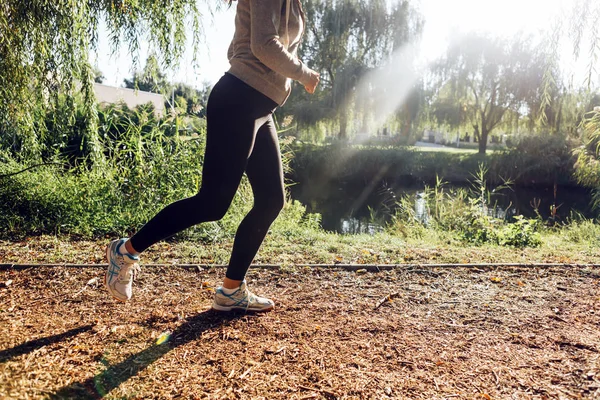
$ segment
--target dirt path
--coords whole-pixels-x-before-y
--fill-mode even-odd
[[[402,269],[371,273],[301,268],[294,271],[251,270],[248,282],[257,293],[274,297],[277,310],[263,315],[224,315],[208,311],[214,287],[222,278],[223,270],[188,270],[180,268],[146,268],[136,284],[133,301],[125,306],[109,298],[102,287],[100,268],[45,267],[36,269],[0,271],[0,398],[106,398],[317,399],[509,399],[600,398],[600,271],[580,268],[569,269],[511,268]]]

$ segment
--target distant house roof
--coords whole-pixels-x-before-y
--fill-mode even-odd
[[[100,104],[113,104],[123,102],[130,108],[132,109],[139,105],[150,103],[154,104],[155,113],[159,116],[163,116],[165,113],[165,100],[163,95],[159,94],[119,87],[115,87],[97,83],[94,83],[94,88],[97,99]]]

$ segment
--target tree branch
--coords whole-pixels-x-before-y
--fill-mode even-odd
[[[53,162],[49,162],[45,163],[42,163],[33,165],[22,170],[15,172],[0,175],[0,179],[9,177],[17,175],[27,171],[31,169],[36,168],[42,166],[51,165],[55,165],[64,166],[64,164]]]

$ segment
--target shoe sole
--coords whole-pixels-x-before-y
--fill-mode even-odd
[[[105,286],[109,294],[115,299],[120,302],[125,303],[127,302],[127,300],[123,300],[115,296],[112,292],[108,284],[108,268],[105,272],[104,279]],[[110,252],[110,243],[107,247],[106,252],[106,258],[108,263],[108,267],[106,268],[110,267],[110,256],[109,258]]]
[[[274,309],[274,305],[268,308],[255,309],[239,307],[231,307],[221,306],[213,303],[212,305],[212,309],[216,311],[223,312],[227,312],[239,310],[249,312],[266,312],[270,311]]]

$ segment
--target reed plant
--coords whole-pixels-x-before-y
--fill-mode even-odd
[[[205,145],[205,121],[199,118],[172,116],[158,118],[150,107],[141,107],[133,110],[117,105],[101,110],[99,114],[99,141],[101,158],[91,158],[74,131],[62,135],[55,131],[47,135],[47,147],[55,149],[36,158],[21,159],[6,148],[0,151],[0,226],[0,237],[11,237],[38,234],[66,234],[84,237],[100,237],[106,235],[126,235],[132,233],[164,207],[174,201],[194,195],[201,187],[201,174]],[[199,225],[177,236],[213,241],[233,237],[240,221],[252,206],[252,192],[247,179],[243,179],[229,212],[222,220]],[[296,229],[317,228],[319,216],[309,215],[300,203],[289,201],[272,230],[289,236]],[[285,165],[291,155],[284,140]]]
[[[477,173],[473,176],[471,188],[464,188],[446,189],[446,181],[436,176],[436,183],[432,186],[426,186],[423,192],[418,193],[416,200],[413,196],[405,195],[397,202],[397,206],[386,227],[387,233],[398,233],[406,237],[414,236],[422,238],[425,234],[424,230],[448,233],[464,242],[475,245],[490,244],[518,247],[536,247],[540,245],[541,241],[539,232],[542,227],[541,221],[537,219],[526,219],[522,216],[509,216],[505,213],[498,213],[497,205],[492,201],[492,192],[499,192],[510,189],[509,183],[490,189],[486,180],[487,168],[481,164]]]

